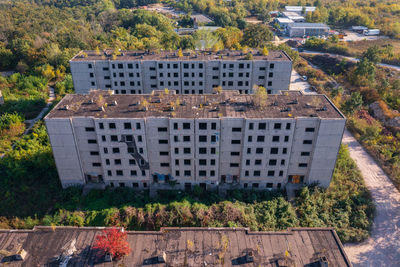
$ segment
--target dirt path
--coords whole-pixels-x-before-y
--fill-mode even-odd
[[[367,241],[359,244],[350,244],[345,246],[345,251],[352,262],[354,266],[400,266],[400,194],[390,180],[383,171],[373,159],[346,129],[343,139],[343,144],[348,144],[351,157],[354,159],[362,173],[366,184],[372,195],[376,206],[376,215],[371,236]]]

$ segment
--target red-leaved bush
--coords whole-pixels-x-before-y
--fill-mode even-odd
[[[96,236],[96,239],[93,248],[102,250],[106,253],[111,253],[112,257],[118,259],[130,253],[131,249],[127,240],[127,233],[120,230],[116,228],[112,228],[108,229],[102,230],[102,234]]]

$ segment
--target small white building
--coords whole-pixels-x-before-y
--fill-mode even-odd
[[[296,12],[298,14],[302,14],[304,12],[314,12],[316,9],[316,7],[310,6],[285,6],[285,11],[290,12]]]
[[[294,21],[288,18],[284,18],[280,17],[281,18],[276,18],[275,21],[281,28],[282,29],[286,29],[289,24],[293,24],[294,22]]]
[[[302,16],[295,12],[284,12],[282,13],[284,17],[289,19],[293,21],[293,22],[300,23],[305,22],[306,20],[304,16]]]

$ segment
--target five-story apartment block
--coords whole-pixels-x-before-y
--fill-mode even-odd
[[[101,183],[112,186],[126,186],[140,188],[148,188],[167,185],[173,183],[176,188],[189,188],[194,185],[199,185],[205,188],[214,188],[220,185],[262,189],[283,187],[288,183],[311,183],[316,182],[325,187],[329,186],[334,168],[345,124],[345,118],[325,95],[304,95],[300,92],[287,92],[277,95],[269,95],[265,103],[255,104],[254,95],[245,95],[235,91],[224,91],[219,94],[197,95],[177,95],[173,92],[156,91],[152,94],[140,95],[118,95],[98,90],[86,95],[68,95],[46,116],[45,120],[61,182],[64,187],[92,182]]]
[[[179,57],[177,52],[162,51],[158,53],[138,51],[121,51],[118,56],[112,54],[112,50],[105,50],[99,54],[94,51],[82,51],[70,61],[70,66],[76,93],[87,93],[92,89],[112,90],[117,94],[148,94],[155,90],[163,90],[167,88],[179,94],[208,94],[213,93],[214,88],[221,86],[225,90],[237,90],[244,94],[251,94],[254,86],[262,86],[266,88],[269,94],[276,94],[283,90],[289,89],[292,66],[292,59],[283,51],[270,51],[266,57],[258,51],[252,51],[252,59],[248,59],[248,54],[238,51],[223,51],[215,52],[201,51],[184,53]]]

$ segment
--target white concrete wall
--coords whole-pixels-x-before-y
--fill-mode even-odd
[[[81,185],[85,184],[85,178],[81,166],[81,159],[76,146],[75,136],[73,130],[70,119],[46,119],[45,121],[47,130],[52,148],[59,177],[63,187],[67,187],[73,185]]]

